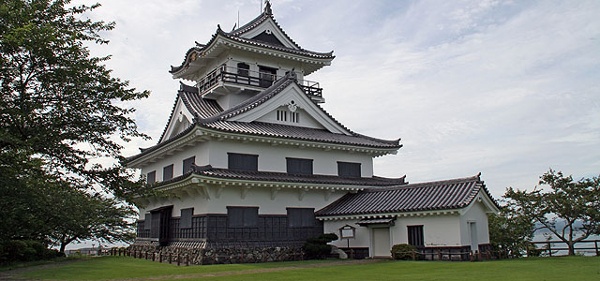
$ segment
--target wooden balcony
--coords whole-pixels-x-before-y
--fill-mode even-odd
[[[261,91],[271,86],[275,80],[282,78],[271,73],[263,72],[251,71],[247,69],[234,67],[228,67],[224,65],[209,73],[209,74],[197,83],[197,86],[201,95],[205,95],[215,90],[219,87],[224,85],[231,86],[237,86]],[[316,102],[324,102],[322,95],[322,88],[320,88],[319,83],[313,81],[303,80],[298,82],[308,96]]]

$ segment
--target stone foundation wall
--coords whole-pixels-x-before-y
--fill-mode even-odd
[[[288,246],[260,246],[260,247],[249,245],[242,246],[238,245],[211,245],[205,242],[196,242],[190,243],[174,242],[167,246],[159,246],[157,242],[142,241],[138,241],[129,248],[135,257],[149,259],[164,262],[199,265],[216,264],[245,263],[251,263],[281,261],[289,261],[302,260],[304,255],[301,247],[292,245]]]

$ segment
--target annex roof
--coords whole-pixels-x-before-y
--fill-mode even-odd
[[[477,197],[481,192],[485,195],[497,209],[497,204],[492,198],[484,183],[480,178],[480,174],[472,177],[463,178],[440,181],[411,184],[384,188],[370,189],[366,189],[358,193],[348,193],[336,201],[315,213],[318,217],[339,216],[370,214],[391,214],[407,212],[414,212],[438,210],[451,210],[464,208],[470,205]]]

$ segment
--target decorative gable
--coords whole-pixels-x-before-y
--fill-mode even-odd
[[[228,121],[233,121],[249,123],[252,122],[259,122],[279,124],[328,130],[329,132],[337,134],[352,135],[349,131],[343,127],[329,116],[317,105],[309,98],[298,84],[294,82],[289,84],[269,99],[242,113],[226,119]],[[294,79],[292,78],[282,78],[285,79]]]
[[[300,50],[299,46],[292,41],[276,23],[273,18],[269,16],[263,21],[259,24],[251,29],[238,33],[235,30],[233,33],[244,39],[250,39],[263,42],[268,44],[280,46],[296,50]]]
[[[159,143],[172,138],[176,136],[184,131],[193,125],[193,121],[194,119],[192,114],[185,105],[182,99],[178,97],[170,117],[166,128],[159,142]]]

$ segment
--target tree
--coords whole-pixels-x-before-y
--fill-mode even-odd
[[[510,199],[523,211],[524,215],[532,219],[532,221],[541,224],[543,228],[547,229],[562,241],[566,243],[569,249],[568,254],[575,255],[574,245],[594,234],[600,234],[600,177],[584,178],[575,182],[571,176],[564,176],[562,172],[551,169],[540,177],[539,184],[548,186],[550,190],[536,189],[530,192],[508,189],[505,196]]]
[[[130,116],[134,109],[122,107],[122,103],[148,97],[149,91],[140,92],[128,87],[128,82],[111,76],[111,72],[104,64],[110,57],[92,57],[84,42],[104,44],[109,42],[101,38],[100,33],[113,29],[115,23],[96,22],[85,18],[85,14],[100,6],[69,6],[70,0],[0,0],[0,108],[0,164],[10,165],[11,154],[19,154],[21,158],[42,160],[44,172],[62,179],[74,187],[88,189],[94,186],[109,191],[122,198],[130,198],[141,186],[140,181],[133,180],[133,173],[125,169],[121,163],[110,166],[91,163],[90,159],[106,158],[124,160],[120,153],[122,146],[113,136],[117,136],[122,141],[128,141],[133,137],[147,137],[138,131],[135,122]]]
[[[134,227],[135,223],[133,216],[137,214],[131,206],[122,204],[113,198],[108,198],[99,194],[93,195],[87,192],[81,191],[75,191],[69,187],[58,187],[53,189],[54,196],[50,197],[48,204],[52,209],[53,213],[47,214],[47,219],[53,227],[50,231],[48,237],[52,244],[59,246],[59,252],[64,253],[65,247],[72,242],[91,239],[109,243],[118,242],[131,242],[135,237]]]
[[[498,253],[500,257],[515,258],[521,257],[529,248],[530,242],[533,237],[535,230],[535,225],[530,217],[528,217],[521,213],[512,202],[508,201],[500,210],[500,214],[492,214],[488,217],[489,221],[489,227],[490,241],[494,250]]]
[[[69,0],[0,0],[0,195],[0,218],[0,243],[12,240],[58,241],[65,245],[77,239],[93,238],[111,240],[128,239],[131,207],[121,202],[148,191],[141,179],[136,179],[133,171],[123,167],[122,144],[134,138],[147,136],[139,132],[131,115],[135,109],[124,107],[127,102],[147,98],[149,91],[137,91],[129,86],[127,82],[111,76],[111,72],[104,64],[110,57],[93,57],[85,44],[107,44],[100,33],[114,29],[114,23],[90,20],[85,16],[100,5],[71,5]],[[100,191],[112,195],[111,199],[97,195]]]

